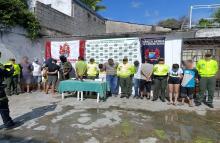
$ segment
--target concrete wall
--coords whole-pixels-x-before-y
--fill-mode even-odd
[[[28,0],[29,7],[32,11],[36,6],[36,2],[38,1],[47,5],[50,4],[52,8],[53,8],[67,15],[71,16],[72,14],[72,0]]]
[[[85,35],[94,35],[101,34],[105,33],[105,22],[104,20],[99,18],[95,15],[84,9],[82,7],[75,3],[74,2],[72,6],[73,8],[72,13],[74,14],[71,16],[66,15],[54,9],[49,6],[39,2],[36,3],[35,11],[36,15],[39,20],[41,25],[43,28],[42,33],[46,35],[78,35],[76,36]]]
[[[107,20],[106,23],[106,33],[124,33],[141,32],[150,32],[155,31],[153,32],[157,31],[166,32],[171,30],[167,28],[165,28],[155,26],[151,26],[138,24],[128,23],[115,21]]]
[[[23,56],[28,56],[31,62],[34,58],[37,57],[41,60],[43,60],[44,56],[44,43],[42,39],[39,39],[35,41],[31,41],[30,39],[25,36],[25,32],[24,29],[17,27],[8,32],[1,32],[0,35],[0,50],[2,53],[2,57],[0,60],[0,62],[4,62],[3,63],[9,59],[10,58],[14,58],[19,62],[20,62]]]

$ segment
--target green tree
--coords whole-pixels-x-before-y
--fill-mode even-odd
[[[214,21],[220,24],[220,9],[216,10],[216,11],[213,15],[213,17],[216,19]]]
[[[81,0],[82,2],[95,11],[105,10],[106,8],[107,7],[97,4],[103,1],[101,0]]]
[[[173,30],[177,30],[181,28],[182,23],[178,20],[173,18],[170,18],[165,20],[159,21],[158,26],[161,26],[167,28],[171,28]]]
[[[28,34],[28,37],[32,39],[36,39],[39,34],[40,30],[40,25],[38,21],[35,17],[35,15],[28,10],[27,1],[25,0],[0,0],[0,25],[1,29],[4,29],[13,27],[17,25],[19,25],[26,29]]]
[[[200,19],[198,25],[199,27],[204,28],[209,27],[214,23],[210,20],[204,19]]]

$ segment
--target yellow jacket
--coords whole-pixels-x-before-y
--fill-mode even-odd
[[[93,77],[98,75],[98,65],[96,63],[90,64],[92,63],[88,63],[87,66],[87,74],[88,76],[92,76]]]
[[[153,74],[157,76],[164,76],[168,75],[169,70],[169,66],[164,64],[156,64],[153,69]]]
[[[207,61],[203,59],[202,59],[198,61],[196,67],[198,71],[200,76],[203,77],[212,77],[216,75],[218,71],[218,67],[219,69],[217,61],[212,59],[208,61]]]
[[[117,66],[117,75],[122,78],[126,78],[129,77],[135,73],[135,67],[132,65],[128,63],[126,64],[120,63],[122,64],[119,64],[118,68]]]
[[[14,69],[14,73],[13,76],[20,75],[21,68],[20,67],[18,64],[13,64]]]
[[[10,61],[9,61],[5,64],[3,65],[5,66],[13,66],[12,62]],[[12,70],[11,69],[7,67],[8,68],[4,68],[8,71]]]

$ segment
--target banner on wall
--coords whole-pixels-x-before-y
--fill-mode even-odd
[[[164,51],[165,43],[165,39],[164,37],[162,38],[145,38],[141,39],[141,48],[142,62],[145,62],[145,60],[150,60],[148,61],[152,64],[154,64],[158,63],[159,58],[165,58],[165,49]]]
[[[94,58],[95,59],[97,63],[104,63],[108,61],[108,59],[112,58],[116,62],[121,62],[125,56],[126,57],[128,58],[130,63],[132,63],[137,60],[139,61],[141,60],[140,43],[139,38],[115,38],[113,39],[107,39],[91,40],[87,40],[86,43],[86,59],[88,62],[90,58]]]
[[[85,41],[75,40],[77,41],[50,41],[46,42],[45,57],[46,59],[53,58],[57,60],[58,62],[60,61],[59,58],[62,54],[63,55],[67,57],[68,61],[73,63],[77,61],[79,56],[85,57],[84,56]]]

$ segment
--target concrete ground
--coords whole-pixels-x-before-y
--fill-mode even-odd
[[[31,111],[32,109],[36,108],[53,104],[56,104],[57,108],[53,111],[56,111],[66,106],[74,106],[75,109],[89,109],[94,108],[107,109],[111,107],[116,107],[124,109],[144,110],[147,111],[165,111],[170,109],[173,110],[179,110],[194,111],[201,115],[205,115],[206,111],[211,110],[220,110],[220,98],[215,98],[214,103],[214,109],[211,109],[205,105],[204,105],[197,107],[189,107],[187,103],[183,106],[179,106],[167,105],[167,103],[163,103],[159,100],[154,102],[150,100],[144,99],[143,100],[139,99],[133,99],[132,97],[129,99],[124,98],[122,99],[118,97],[109,97],[106,102],[103,102],[97,103],[95,98],[93,99],[84,99],[84,101],[77,101],[76,97],[69,96],[67,95],[64,100],[61,99],[61,95],[59,94],[55,95],[55,97],[52,97],[52,95],[48,95],[41,92],[35,92],[31,94],[22,94],[17,96],[13,96],[9,97],[9,103],[12,117],[15,118],[24,114]]]
[[[19,136],[19,134],[24,133],[25,136],[29,136],[24,140],[29,140],[33,134],[38,135],[38,138],[45,137],[46,139],[49,138],[40,134],[32,133],[34,131],[46,132],[47,126],[53,127],[57,122],[65,123],[70,122],[68,119],[70,115],[80,113],[80,115],[77,115],[77,119],[74,118],[70,120],[74,120],[79,121],[76,123],[70,124],[69,128],[73,127],[77,129],[92,130],[96,130],[96,128],[101,128],[107,126],[113,126],[120,123],[122,119],[120,117],[121,113],[114,111],[109,110],[112,109],[122,109],[126,111],[134,111],[131,113],[132,117],[135,117],[135,111],[152,112],[160,111],[175,110],[177,111],[182,110],[188,112],[196,112],[200,116],[205,116],[208,111],[220,111],[220,99],[215,99],[214,104],[215,108],[211,109],[204,105],[197,107],[190,107],[186,104],[183,106],[179,106],[167,105],[167,103],[163,103],[159,100],[155,102],[150,101],[146,99],[145,100],[129,98],[131,99],[121,99],[118,97],[111,97],[105,102],[96,103],[96,99],[86,99],[83,101],[77,101],[76,97],[68,96],[63,100],[61,99],[61,95],[58,94],[54,97],[45,94],[41,92],[35,92],[31,94],[24,94],[16,96],[9,97],[9,101],[11,114],[12,118],[18,121],[22,121],[22,125],[18,127],[11,131],[0,131],[0,139],[2,133],[6,139],[5,135],[14,135]],[[96,109],[96,115],[98,116],[98,110],[104,109],[108,111],[102,113],[98,119],[90,124],[85,124],[92,119],[99,117],[95,117],[84,111],[91,109]],[[93,143],[100,142],[92,136],[96,134],[95,131],[93,135],[88,138],[89,142]],[[158,139],[150,137],[142,140],[147,140],[144,142],[156,142]],[[66,138],[56,142],[73,142],[73,140],[66,140]],[[89,132],[85,132],[84,136],[89,136]],[[145,116],[141,116],[144,122]],[[0,119],[0,125],[2,122]],[[86,142],[83,139],[82,142]],[[139,118],[139,115],[136,116]],[[78,132],[82,132],[81,130]]]

